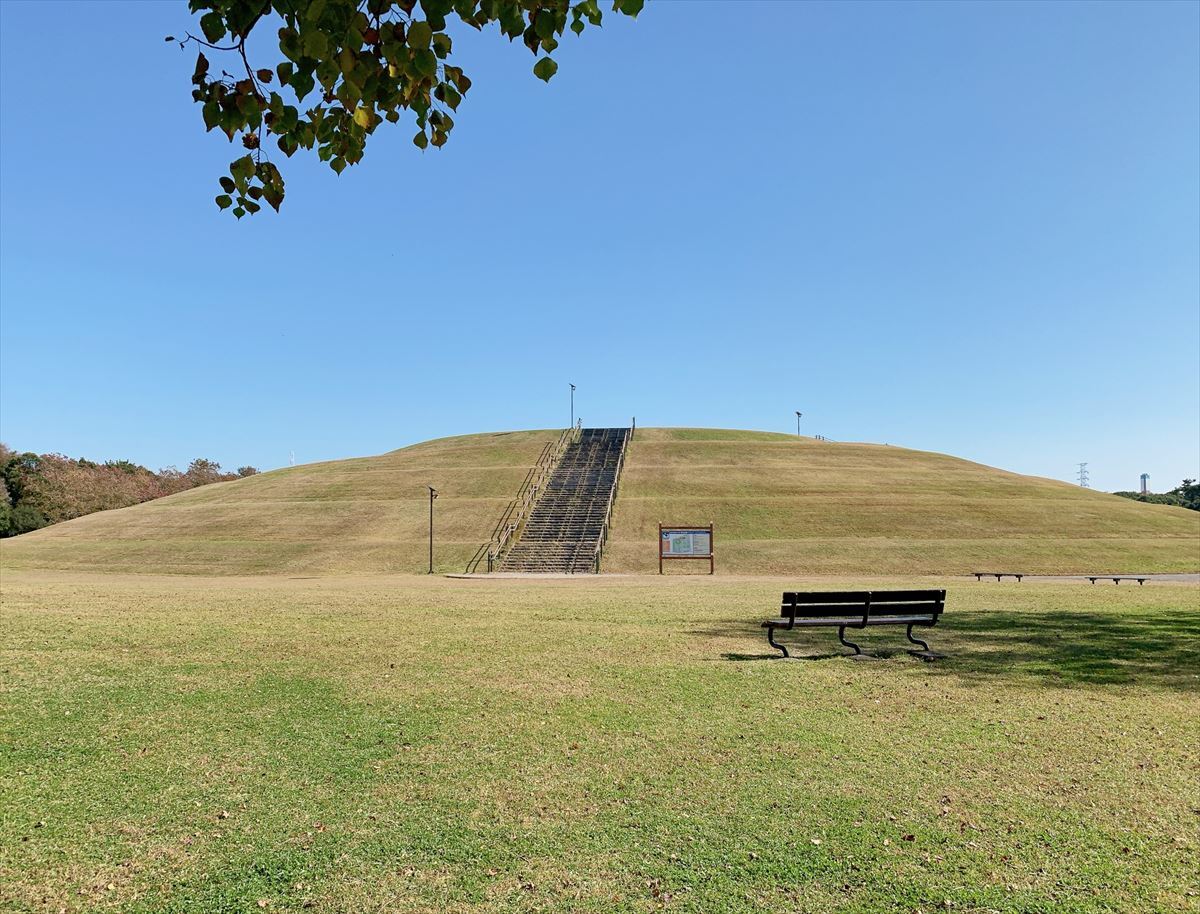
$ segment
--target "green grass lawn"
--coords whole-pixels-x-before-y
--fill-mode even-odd
[[[793,640],[806,659],[774,660],[756,623],[773,614],[780,590],[798,579],[620,578],[530,582],[381,576],[306,579],[82,576],[4,571],[0,798],[0,908],[13,911],[246,912],[750,911],[763,912],[1171,912],[1200,910],[1195,864],[1200,848],[1200,589],[1189,586],[951,582],[946,617],[929,639],[951,659],[927,665],[904,654],[902,629],[871,630],[863,643],[888,656],[876,662],[849,662],[829,629]]]

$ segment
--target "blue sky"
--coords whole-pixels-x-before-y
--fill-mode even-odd
[[[206,135],[188,92],[194,56],[161,39],[190,27],[185,2],[54,4],[53,53],[47,52],[45,3],[0,2],[0,437],[17,448],[179,466],[198,455],[259,467],[376,453],[435,436],[567,424],[569,381],[585,424],[693,425],[794,431],[794,409],[804,411],[804,432],[941,451],[1022,472],[1067,479],[1087,460],[1095,488],[1134,488],[1142,471],[1160,491],[1200,471],[1200,4],[651,3],[635,24],[609,17],[603,30],[565,38],[550,86],[531,76],[532,56],[492,34],[457,36],[454,57],[475,81],[447,147],[422,153],[409,144],[410,128],[376,133],[364,162],[338,177],[312,160],[279,160],[289,187],[283,212],[235,222],[210,202],[233,150],[218,134]]]

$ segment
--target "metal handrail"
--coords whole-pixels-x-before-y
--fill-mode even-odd
[[[466,565],[466,573],[474,573],[486,557],[488,573],[492,571],[502,552],[519,529],[548,477],[569,445],[581,434],[581,421],[576,426],[562,430],[556,442],[547,442],[534,466],[530,468],[516,495],[509,503],[496,524],[488,541],[482,544]]]
[[[594,573],[600,573],[600,568],[603,551],[608,536],[613,505],[618,491],[621,473],[626,450],[633,433],[632,425],[623,441],[616,468],[613,487],[610,492],[600,536],[594,554]]]

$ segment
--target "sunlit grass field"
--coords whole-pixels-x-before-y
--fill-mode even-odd
[[[851,663],[829,629],[792,639],[802,660],[773,660],[757,622],[773,614],[780,591],[804,579],[613,578],[531,581],[381,576],[302,578],[76,576],[7,570],[3,574],[0,789],[0,909],[39,912],[533,912],[1200,912],[1195,863],[1200,845],[1200,589],[1189,585],[994,584],[941,579],[807,581],[814,587],[948,586],[948,613],[928,639],[950,659],[926,665],[903,652],[903,629],[874,629],[862,640],[883,659]]]

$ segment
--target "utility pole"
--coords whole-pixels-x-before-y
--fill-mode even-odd
[[[1080,486],[1085,488],[1090,487],[1089,482],[1089,477],[1087,468],[1088,464],[1087,462],[1079,462],[1078,467],[1077,476]]]
[[[569,427],[574,429],[575,421],[573,399],[576,388],[575,384],[571,383],[570,385],[571,418]]]
[[[802,411],[797,411],[795,412],[797,423],[797,437],[800,437],[800,422],[802,415]]]
[[[434,524],[434,501],[439,495],[438,491],[432,486],[426,486],[429,490],[429,557],[428,574],[433,574],[433,546]]]

